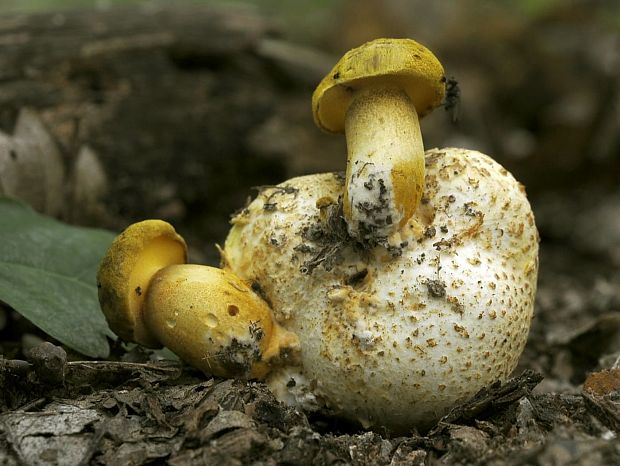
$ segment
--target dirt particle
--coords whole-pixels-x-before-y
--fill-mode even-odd
[[[436,298],[441,298],[446,296],[446,287],[445,283],[441,280],[433,279],[427,279],[425,283],[429,295]]]
[[[362,270],[357,272],[350,276],[345,280],[345,284],[351,286],[358,286],[362,284],[367,276],[368,276],[368,269],[364,269]]]
[[[424,237],[427,238],[431,238],[435,237],[436,233],[436,228],[433,226],[429,226],[431,227],[427,227],[424,232]]]
[[[265,334],[264,330],[263,329],[258,321],[252,321],[251,323],[250,321],[249,331],[250,335],[255,341],[260,342],[264,336]]]
[[[272,190],[267,196],[263,204],[263,209],[270,212],[277,210],[277,204],[274,200],[275,197],[279,195],[292,195],[296,196],[300,189],[289,186],[259,186],[254,188],[254,189],[258,190],[261,194],[268,190]]]

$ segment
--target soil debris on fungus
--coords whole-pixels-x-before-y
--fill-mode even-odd
[[[303,261],[299,270],[304,274],[311,275],[315,268],[321,266],[327,271],[331,270],[334,265],[342,261],[342,249],[348,246],[355,248],[358,252],[363,253],[364,246],[349,236],[343,214],[343,206],[342,199],[338,199],[338,202],[320,205],[320,213],[315,222],[308,225],[304,225],[299,234],[304,241],[294,248],[296,252],[311,256]]]
[[[263,209],[266,211],[275,211],[277,208],[276,196],[281,195],[288,195],[292,194],[295,195],[298,193],[298,189],[290,186],[260,186],[253,188],[261,194],[269,189],[269,193],[266,197],[263,204]]]
[[[427,279],[425,284],[428,290],[428,294],[433,297],[437,298],[441,298],[446,296],[446,284],[442,280],[432,279]]]

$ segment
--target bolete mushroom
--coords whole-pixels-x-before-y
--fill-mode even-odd
[[[538,265],[538,237],[533,214],[522,186],[499,164],[480,152],[452,148],[423,152],[417,119],[438,104],[443,94],[443,69],[431,52],[411,40],[378,39],[348,53],[318,88],[312,101],[318,126],[336,132],[346,129],[349,157],[346,177],[333,173],[298,177],[262,191],[252,203],[235,217],[222,254],[223,270],[185,264],[185,244],[167,223],[152,221],[131,226],[116,240],[102,263],[99,275],[101,305],[114,331],[124,338],[151,345],[157,342],[165,344],[187,361],[208,373],[264,378],[279,399],[302,408],[326,410],[361,422],[365,426],[380,426],[396,432],[429,427],[458,402],[467,399],[489,383],[509,377],[524,347],[532,316]],[[276,358],[283,353],[295,352],[296,358]],[[256,284],[261,296],[255,295],[247,284]]]
[[[344,214],[350,236],[371,243],[399,243],[398,238],[389,238],[402,228],[412,216],[422,195],[424,183],[424,150],[418,118],[429,113],[443,102],[446,80],[441,63],[428,49],[413,40],[403,39],[378,39],[347,52],[316,88],[312,101],[315,123],[328,132],[345,132],[348,155],[344,196]]]
[[[293,354],[298,346],[297,337],[276,323],[268,306],[246,283],[233,273],[217,268],[186,263],[187,253],[185,242],[168,223],[158,220],[147,220],[130,226],[114,240],[100,266],[97,277],[100,304],[112,330],[124,340],[136,342],[148,347],[167,346],[189,364],[208,373],[225,377],[255,378],[264,376],[282,353]]]

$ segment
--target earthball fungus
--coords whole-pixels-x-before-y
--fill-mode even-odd
[[[164,344],[190,363],[212,374],[263,378],[280,400],[307,409],[319,409],[359,421],[364,427],[380,426],[399,433],[415,427],[428,428],[458,402],[466,400],[487,384],[507,378],[516,365],[526,341],[532,315],[538,264],[538,237],[533,215],[522,186],[500,165],[480,152],[451,148],[424,152],[418,119],[441,104],[445,91],[444,69],[431,52],[411,39],[379,39],[348,52],[315,90],[312,109],[318,126],[332,132],[346,132],[348,155],[346,174],[330,173],[295,178],[263,190],[249,206],[236,215],[222,254],[223,269],[185,265],[184,242],[166,223],[133,225],[115,241],[99,272],[101,305],[113,329],[123,338],[148,344]]]

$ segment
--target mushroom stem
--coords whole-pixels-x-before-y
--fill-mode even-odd
[[[357,91],[346,113],[345,128],[348,154],[344,203],[344,214],[350,235],[369,244],[387,244],[391,235],[395,233],[413,216],[422,195],[424,184],[424,151],[418,116],[414,104],[403,90],[395,88],[371,88]]]
[[[297,336],[281,327],[275,320],[269,306],[243,281],[231,272],[212,267],[193,264],[172,265],[158,271],[152,278],[144,304],[144,319],[146,326],[158,340],[191,365],[210,374],[227,377],[264,378],[281,356],[290,357],[298,350],[299,342]]]

